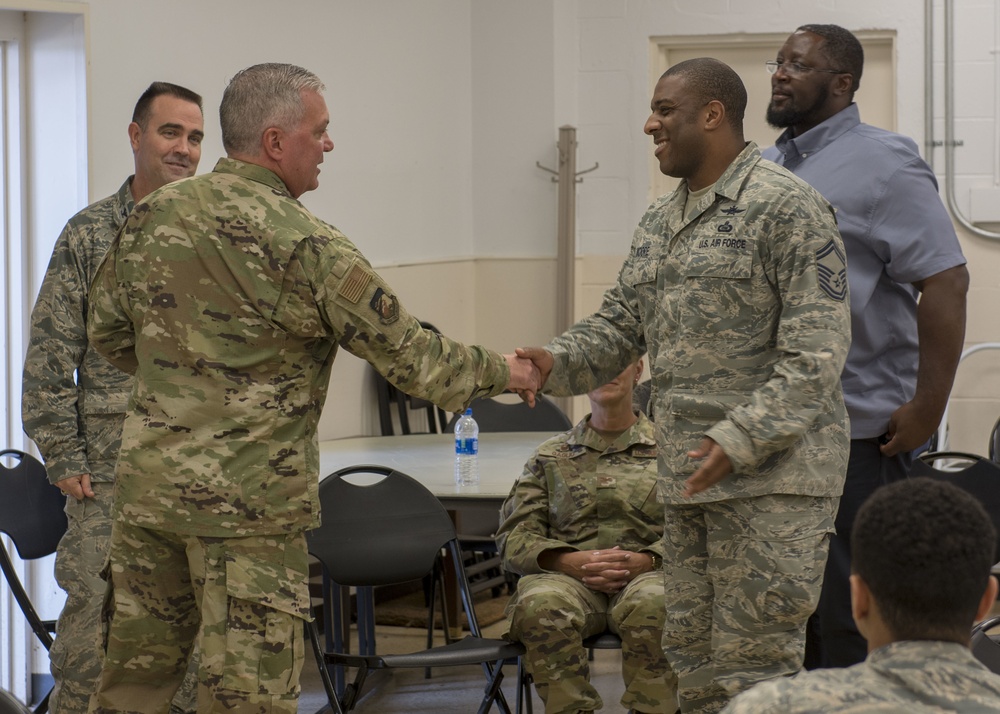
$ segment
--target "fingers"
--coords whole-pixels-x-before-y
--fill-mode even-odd
[[[722,448],[714,441],[706,438],[699,448],[688,452],[688,456],[693,459],[703,458],[704,462],[693,475],[686,480],[683,496],[688,497],[704,491],[722,480],[732,471],[732,465]]]
[[[58,481],[56,485],[65,495],[70,496],[81,502],[85,496],[85,492],[81,482],[86,478],[87,489],[93,497],[93,492],[90,483],[90,477],[88,473],[83,475],[73,476]]]

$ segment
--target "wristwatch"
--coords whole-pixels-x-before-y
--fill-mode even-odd
[[[652,565],[652,571],[660,570],[662,567],[662,558],[659,554],[652,552],[647,551],[647,554],[651,557]]]

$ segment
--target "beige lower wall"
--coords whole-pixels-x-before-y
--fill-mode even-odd
[[[433,323],[446,334],[461,341],[479,343],[504,352],[521,345],[545,344],[553,335],[555,322],[555,259],[472,259],[468,260],[379,268],[380,272],[412,314]],[[1000,415],[1000,350],[979,352],[961,363],[949,407],[949,448],[986,454],[989,430]],[[320,439],[378,434],[378,417],[374,402],[374,389],[366,363],[342,351],[334,366],[329,395],[320,428]],[[966,346],[1000,339],[1000,318],[996,317],[1000,299],[1000,245],[962,235],[972,277]],[[575,315],[584,317],[599,306],[604,292],[616,280],[623,256],[585,256],[578,258],[576,268]],[[574,422],[589,411],[586,396],[573,399],[569,411]]]

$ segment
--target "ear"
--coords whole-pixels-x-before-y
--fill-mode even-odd
[[[726,113],[725,108],[721,102],[717,100],[712,100],[702,109],[706,111],[705,126],[705,130],[714,130],[724,123]]]
[[[642,377],[644,364],[642,357],[637,361],[636,372],[636,380]]]
[[[853,618],[860,629],[863,622],[867,620],[871,611],[871,593],[866,584],[860,576],[852,573],[849,577],[850,594],[852,614]]]
[[[127,130],[130,142],[133,152],[138,151],[139,145],[139,141],[142,131],[139,125],[135,122],[131,122],[129,125]]]
[[[850,95],[852,91],[853,81],[853,75],[842,73],[835,76],[834,80],[830,88],[832,95],[837,96]]]
[[[270,127],[264,131],[262,138],[262,149],[265,155],[274,161],[280,161],[284,152],[283,140],[284,134],[281,129],[274,127]]]
[[[996,576],[990,575],[988,581],[986,589],[980,601],[976,617],[977,621],[985,619],[996,602],[998,590],[998,582]]]

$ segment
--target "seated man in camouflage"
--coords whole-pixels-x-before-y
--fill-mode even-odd
[[[898,481],[878,489],[860,509],[852,530],[850,592],[853,617],[868,646],[867,660],[848,668],[822,669],[763,682],[735,698],[724,711],[728,714],[838,714],[844,712],[1000,712],[1000,676],[989,671],[968,651],[973,622],[986,616],[996,601],[998,584],[989,571],[994,561],[996,538],[992,521],[976,499],[952,484],[925,478]]]
[[[653,427],[645,415],[633,409],[632,392],[642,373],[641,359],[608,384],[589,393],[593,412],[568,432],[545,441],[532,456],[503,506],[497,540],[505,568],[522,576],[508,610],[510,639],[522,642],[527,649],[526,662],[548,714],[600,710],[603,700],[589,682],[589,665],[582,639],[610,630],[621,637],[623,678],[627,687],[621,703],[631,711],[672,714],[677,710],[676,681],[659,644],[664,616],[662,562],[663,507],[656,499],[657,455]]]

